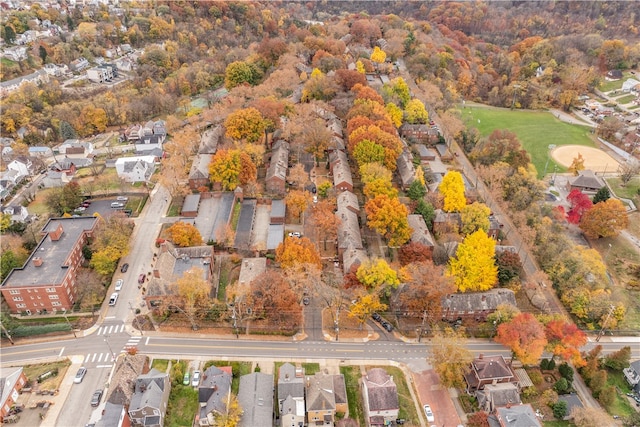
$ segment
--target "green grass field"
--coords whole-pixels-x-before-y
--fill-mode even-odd
[[[608,92],[613,90],[617,90],[621,89],[622,85],[628,78],[636,77],[627,71],[623,73],[623,78],[619,80],[613,81],[608,81],[602,78],[602,81],[598,88],[601,92]]]
[[[564,145],[581,145],[593,147],[597,146],[591,138],[590,129],[586,126],[574,125],[562,122],[548,112],[512,110],[499,108],[485,107],[468,107],[462,110],[462,117],[467,125],[477,128],[482,136],[487,136],[495,129],[508,129],[517,135],[523,146],[529,153],[538,173],[538,177],[542,179],[548,158],[548,146],[552,144],[557,146]],[[565,172],[565,168],[550,159],[547,168],[547,173],[553,172],[556,163],[558,172]]]

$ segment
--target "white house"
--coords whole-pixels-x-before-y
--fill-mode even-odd
[[[30,159],[24,156],[20,156],[9,163],[7,166],[8,169],[17,171],[21,176],[29,176],[33,165]]]
[[[19,205],[9,205],[11,206],[6,206],[1,209],[3,214],[11,215],[11,223],[21,222],[22,223],[26,221],[29,215],[27,208],[23,206]]]
[[[126,157],[117,159],[115,165],[118,176],[128,182],[147,182],[155,171],[155,156],[138,156],[136,157]]]

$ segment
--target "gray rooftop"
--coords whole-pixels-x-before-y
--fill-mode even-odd
[[[200,200],[200,194],[188,194],[185,198],[183,203],[182,210],[184,212],[197,212]]]
[[[495,311],[500,304],[509,304],[516,306],[515,294],[511,289],[494,289],[484,292],[455,293],[443,297],[442,302],[443,311],[445,312],[471,313],[483,311]]]
[[[417,214],[412,214],[407,217],[409,226],[412,230],[411,241],[415,243],[419,243],[430,247],[434,247],[434,241],[422,216]]]
[[[304,372],[302,369],[299,375],[296,375],[296,367],[289,363],[285,363],[279,367],[277,391],[278,393],[278,400],[283,401],[289,396],[296,398],[304,398]]]
[[[267,242],[267,250],[275,250],[284,240],[284,224],[270,224],[268,229]]]
[[[263,427],[272,425],[273,401],[273,386],[274,380],[273,375],[259,372],[255,372],[250,374],[241,376],[238,397],[238,401],[241,408],[243,408],[243,413],[238,425],[241,427]]]
[[[394,383],[393,378],[383,368],[371,368],[363,378],[363,382],[366,386],[369,404],[370,411],[386,411],[399,409],[399,403],[396,384]]]
[[[272,218],[276,217],[279,218],[283,218],[285,217],[286,209],[284,200],[280,199],[275,199],[277,200],[272,200],[270,217]]]
[[[58,218],[50,219],[41,231],[48,234],[43,238],[22,267],[11,271],[2,284],[1,287],[38,286],[61,284],[68,271],[70,251],[74,248],[84,233],[93,229],[99,219],[95,217],[79,217],[77,218]],[[49,233],[55,230],[62,226],[63,231],[58,241],[51,241]],[[36,267],[33,262],[34,258],[38,258],[43,261],[40,266]]]

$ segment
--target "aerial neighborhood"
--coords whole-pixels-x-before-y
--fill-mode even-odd
[[[0,295],[0,420],[17,425],[294,427],[317,426],[588,427],[640,425],[640,79],[640,44],[633,2],[536,3],[464,2],[138,2],[107,0],[7,1],[0,2],[0,200]]]

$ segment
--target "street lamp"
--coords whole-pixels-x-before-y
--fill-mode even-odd
[[[108,340],[109,336],[110,335],[105,335],[104,337],[104,341],[107,345],[112,356],[112,361],[115,361],[116,357],[115,354],[112,349]]]
[[[64,309],[63,310],[63,315],[74,336],[74,338],[77,338],[76,332],[74,331],[76,330],[72,328],[72,326],[69,321],[67,317],[66,311],[67,312],[66,308]]]

